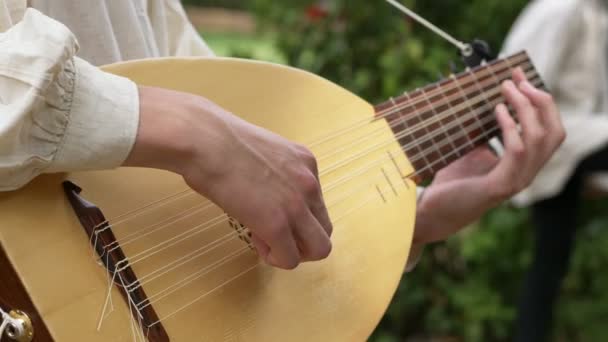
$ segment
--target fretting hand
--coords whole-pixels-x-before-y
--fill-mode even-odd
[[[214,202],[251,230],[253,242],[259,254],[268,264],[285,269],[292,269],[302,262],[324,259],[330,253],[332,226],[322,197],[315,158],[307,149],[266,130],[246,122],[201,97],[162,89],[140,87],[140,124],[136,143],[125,165],[151,167],[165,169],[181,174],[191,187]]]
[[[428,243],[445,239],[478,218],[485,212],[527,187],[566,137],[556,105],[549,94],[533,87],[526,79],[522,70],[518,69],[513,72],[513,81],[506,81],[502,86],[502,93],[514,109],[521,126],[521,133],[503,103],[496,107],[496,116],[502,131],[505,153],[500,159],[492,153],[488,147],[480,147],[458,160],[439,172],[432,183],[425,191],[418,205],[414,244],[419,246]]]

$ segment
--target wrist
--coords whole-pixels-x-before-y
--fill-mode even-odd
[[[136,140],[132,150],[123,166],[147,167],[167,170],[178,173],[182,173],[186,166],[187,160],[191,159],[197,149],[192,139],[187,138],[191,133],[193,119],[200,110],[199,101],[196,96],[158,88],[146,87],[139,87],[140,112],[139,123]]]
[[[427,237],[433,229],[433,227],[437,225],[436,221],[437,219],[436,215],[432,215],[431,208],[429,208],[428,203],[424,200],[424,196],[419,198],[417,205],[416,218],[414,235],[412,245],[424,245],[430,242]]]

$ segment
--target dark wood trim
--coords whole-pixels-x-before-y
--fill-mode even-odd
[[[73,183],[66,180],[63,184],[64,190],[81,224],[92,242],[97,241],[93,246],[107,269],[113,275],[118,271],[125,284],[138,284],[139,280],[131,267],[129,266],[123,268],[122,262],[127,259],[117,242],[110,225],[99,208],[79,195],[82,189]],[[169,342],[169,338],[161,322],[152,325],[159,320],[157,314],[152,305],[147,305],[139,311],[134,305],[129,305],[134,316],[141,317],[140,323],[143,332],[150,342]],[[140,286],[131,292],[134,303],[143,303],[148,298],[143,288]],[[120,293],[128,306],[129,300],[129,296],[126,289],[121,284],[117,284]],[[105,250],[102,246],[117,246],[112,248],[112,253]],[[92,238],[95,233],[99,232],[96,238]]]
[[[20,310],[26,313],[32,321],[34,329],[34,336],[33,341],[40,342],[50,342],[54,341],[44,322],[20,279],[1,244],[0,245],[0,306],[4,311],[16,310]],[[0,340],[4,340],[1,335]]]

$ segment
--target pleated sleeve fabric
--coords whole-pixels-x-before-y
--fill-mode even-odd
[[[5,191],[19,188],[41,173],[113,168],[121,165],[127,157],[135,141],[139,118],[139,106],[137,86],[130,80],[106,73],[77,57],[78,43],[75,37],[67,27],[32,8],[25,10],[25,2],[0,0],[0,27],[4,30],[0,35],[0,190]]]

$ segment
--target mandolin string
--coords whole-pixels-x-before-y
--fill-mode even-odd
[[[310,148],[331,140],[347,132],[351,129],[356,129],[364,126],[370,123],[370,118],[365,118],[341,129],[335,131],[315,141],[305,144]],[[514,59],[517,65],[529,63],[529,58],[522,52],[504,59],[497,60],[488,64],[484,65],[481,69],[476,71],[478,74],[484,73],[488,70],[504,63],[509,59]],[[395,113],[393,111],[394,108],[390,107],[386,109],[379,111],[374,119],[383,119]],[[408,103],[397,109],[401,110],[412,104],[416,105],[424,101],[418,101],[420,102]],[[441,89],[447,92],[447,91],[454,90],[454,88]],[[431,96],[435,96],[438,94],[430,93]],[[469,77],[469,73],[463,76]]]
[[[185,259],[191,260],[208,252],[213,249],[217,248],[218,244],[222,244],[238,237],[232,231],[217,239],[185,255],[184,255],[168,264],[161,267],[139,278],[137,282],[134,282],[127,285],[130,289],[134,283],[135,284],[139,283],[143,286],[144,280],[166,269],[177,263],[181,264],[177,266],[169,269],[171,270],[182,265],[181,261]],[[125,265],[117,269],[117,272],[121,272],[128,267],[134,265],[150,256],[149,254],[136,260],[126,262]],[[334,201],[327,206],[329,210],[333,209],[335,205],[341,204],[343,199],[338,199],[340,200]],[[166,242],[164,241],[154,247],[163,245]],[[119,261],[124,263],[128,259],[126,258]],[[231,238],[225,241],[220,241],[228,238]],[[139,256],[143,253],[140,253],[136,256]],[[188,232],[192,231],[191,228]],[[197,255],[196,252],[200,252]],[[136,257],[130,257],[134,259]],[[184,239],[179,240],[183,241]]]
[[[173,224],[196,214],[210,208],[214,206],[212,202],[206,201],[204,203],[190,208],[160,222],[154,224],[148,227],[145,227],[134,232],[126,236],[121,238],[120,246],[125,246],[149,235],[169,227]],[[106,246],[108,247],[117,243],[116,241]]]
[[[432,150],[434,147],[436,150],[437,146],[431,146],[432,147],[422,152],[427,154],[429,149]],[[421,157],[417,156],[414,156],[414,158],[412,158],[412,163],[416,163],[414,162]],[[326,194],[329,191],[333,189],[332,185],[328,185],[328,190],[326,190]],[[372,167],[376,165],[378,163],[372,163],[371,166]],[[378,160],[378,162],[383,162],[382,158],[381,160]],[[480,109],[477,109],[474,111],[478,111]],[[370,167],[368,167],[365,169],[370,169]],[[445,141],[444,143],[441,145],[445,145]],[[454,125],[454,123],[452,123],[450,124]],[[487,123],[486,121],[484,124]],[[388,159],[386,158],[385,158],[383,159]],[[367,171],[365,170],[364,170],[362,171]],[[218,224],[216,223],[215,223],[213,224]],[[487,98],[486,101],[487,103]]]
[[[505,59],[498,60],[494,63],[485,65],[482,69],[472,72],[462,74],[459,78],[454,78],[455,80],[466,81],[470,78],[476,76],[487,76],[487,73],[492,73],[492,68],[495,68],[505,63],[511,65],[510,60],[513,59],[520,66],[526,64],[530,65],[529,60],[525,54],[521,53]],[[374,120],[385,118],[396,113],[397,113],[407,107],[414,106],[425,101],[423,98],[419,101],[405,102],[398,106],[385,109],[378,112]],[[347,126],[348,127],[333,132],[328,136],[322,139],[307,145],[311,147],[327,141],[331,138],[335,138],[346,133],[351,129],[361,127],[371,123],[369,117],[351,127]],[[192,190],[188,189],[181,192],[151,203],[141,208],[125,213],[111,219],[116,220],[132,213],[156,204],[160,201],[168,200],[173,197]],[[427,93],[427,95],[433,97],[442,92],[448,92],[455,89],[452,85],[442,88],[437,88]],[[498,73],[502,74],[505,70],[509,71],[509,69],[499,69]]]
[[[480,74],[490,72],[495,79],[496,77],[492,71],[492,67],[496,67],[504,63],[511,65],[508,59],[499,60],[495,65],[487,65],[485,69],[479,70],[476,74],[471,71],[467,74],[462,75],[461,78],[465,79],[477,76]],[[121,218],[138,211],[145,209],[184,193],[193,194],[195,193],[191,190],[187,189],[179,193],[151,203],[143,207],[118,216],[117,218]],[[417,104],[422,102],[422,100],[418,102],[405,102],[402,106],[388,109],[384,111],[380,111],[378,118],[386,117],[401,111],[403,108]],[[439,93],[445,97],[445,92],[447,92],[454,88],[450,84],[450,87],[441,88],[437,88],[424,94],[428,96],[435,96],[435,92]],[[526,56],[522,54],[509,57],[513,59],[518,59],[523,56],[524,58],[522,65],[525,64],[530,64]],[[511,71],[508,69],[502,69],[498,72],[502,75],[504,70]],[[456,84],[460,79],[454,77],[454,83]],[[107,221],[99,224],[98,226],[105,225]],[[116,225],[125,221],[120,221],[113,224]],[[368,118],[368,124],[371,123]],[[137,214],[131,217],[139,216]],[[340,130],[344,133],[345,130]],[[425,106],[424,110],[426,110]]]
[[[217,269],[221,266],[243,255],[251,249],[247,245],[241,248],[208,265],[206,265],[200,270],[193,273],[168,287],[160,291],[137,303],[137,308],[141,310],[161,300],[205,275],[208,274]]]
[[[130,257],[132,259],[130,263],[132,265],[138,262],[143,255],[150,256],[155,254],[167,248],[187,239],[192,237],[197,234],[201,233],[229,219],[225,213],[193,227],[173,237],[136,254]],[[389,158],[385,158],[378,161],[382,162],[387,162]],[[161,247],[166,244],[168,244],[164,249],[158,249]],[[111,252],[118,247],[114,247],[107,252]],[[107,245],[103,247],[105,249],[112,245]],[[365,171],[372,169],[368,167]],[[351,173],[350,178],[354,177]],[[374,163],[373,166],[378,163]]]
[[[433,167],[435,163],[441,162],[441,160],[437,160],[432,164],[427,167]],[[190,256],[188,255],[185,256],[173,262],[174,263],[184,259],[184,258]],[[233,238],[235,238],[234,233],[231,232],[231,233],[219,239],[225,238],[226,236],[233,235]],[[476,140],[484,139],[486,137],[480,136],[475,139]],[[171,265],[166,265],[161,268],[161,270],[166,268],[166,267]],[[455,150],[451,152],[453,153],[457,153],[459,151]],[[341,201],[337,201],[337,203],[333,203],[332,206],[336,204]],[[483,121],[488,121],[487,119],[491,119],[492,118],[487,118]],[[142,277],[142,279],[147,277],[149,275],[145,275],[147,276]],[[425,170],[419,170],[419,172],[423,172]],[[217,246],[212,247],[216,249]],[[134,265],[134,262],[130,263]],[[176,267],[183,265],[181,264]],[[127,285],[130,286],[131,284]],[[154,274],[154,273],[155,272],[151,273]],[[217,241],[220,239],[216,240]]]
[[[211,265],[206,266],[201,270],[196,272],[149,297],[147,300],[143,300],[135,306],[140,310],[141,310],[160,301],[175,292],[191,283],[195,280],[209,273],[227,263],[238,258],[250,249],[246,246],[237,250],[228,256],[223,258]],[[370,203],[375,199],[377,199],[375,195],[374,196],[370,196],[364,201],[358,205],[352,208],[344,214],[335,220],[336,223],[349,216],[352,212],[356,211]],[[214,266],[210,268],[213,264]]]
[[[406,136],[410,133],[409,130],[404,130],[389,139],[377,144],[350,157],[339,161],[325,168],[318,173],[320,177],[327,175],[356,160],[366,156],[373,152],[386,146]],[[451,111],[447,111],[430,120],[432,124],[437,123],[441,120],[452,116]],[[440,136],[444,132],[436,132],[436,130],[431,134],[430,132],[425,135],[425,139],[421,139],[423,142],[432,141],[434,137]],[[489,93],[477,95],[474,99],[486,97]],[[463,105],[468,106],[471,105],[466,101],[457,106]],[[410,144],[421,144],[421,141],[417,140]],[[495,89],[490,93],[494,93],[501,90],[499,89]],[[428,127],[426,125],[427,121],[425,121],[424,127]]]
[[[200,270],[194,273],[164,289],[148,297],[148,300],[143,300],[135,305],[138,311],[142,310],[146,307],[159,301],[197,279],[209,273],[227,263],[243,255],[246,251],[250,250],[248,246],[245,246],[241,248],[213,263],[205,266]],[[346,214],[335,220],[336,223],[346,217],[351,212],[369,203],[370,199],[352,209]],[[128,290],[131,292],[149,282],[150,281],[146,281],[134,288]],[[127,289],[130,288],[133,283],[125,285],[123,281],[123,287]],[[154,325],[153,323],[150,327]]]
[[[405,136],[405,134],[418,129],[419,125],[416,126],[411,128],[407,130],[403,130],[400,134],[400,136]],[[451,100],[451,98],[450,98],[444,95],[446,94],[441,94],[447,101]],[[478,83],[475,79],[475,84],[479,90],[479,81]],[[145,207],[149,207],[153,205],[158,203],[158,201],[157,201]],[[484,89],[488,87],[486,82],[483,83]],[[450,105],[449,102],[447,103],[443,103],[437,105],[441,106],[445,104]],[[464,102],[459,104],[457,105],[459,106],[465,104]],[[415,141],[412,143],[422,143],[419,141]],[[123,223],[123,221],[116,223],[113,224],[116,225],[119,223]],[[435,119],[431,124],[436,123],[434,122],[438,120],[436,119]],[[428,108],[426,107],[422,109],[420,110],[425,110]],[[481,95],[475,96],[478,97],[484,94],[479,94]],[[496,78],[495,74],[494,76],[493,74],[494,78]],[[172,197],[176,197],[174,196],[169,196]],[[475,75],[473,74],[471,73],[471,75]],[[536,73],[532,73],[533,75]],[[449,111],[451,112],[453,109]],[[496,91],[496,89],[493,90]],[[469,88],[471,87],[466,87]],[[447,113],[450,114],[449,112]],[[435,136],[437,135],[436,133]],[[392,143],[392,138],[391,141]],[[125,215],[120,215],[123,216]]]
[[[254,269],[260,265],[260,264],[257,260],[255,264],[245,269],[236,275],[228,279],[212,289],[195,298],[191,301],[180,307],[169,314],[150,324],[151,327],[157,324],[161,321],[165,320],[184,310],[199,301],[216,291],[220,289]],[[161,295],[155,300],[143,301],[137,304],[138,309],[142,309],[148,306],[158,302],[164,298],[166,298],[170,293],[174,293],[176,289],[172,290],[171,287],[161,291],[158,293],[162,293],[169,289],[169,294]],[[375,199],[378,198],[374,195],[351,209],[340,217],[333,221],[337,223],[351,214]],[[184,280],[188,283],[179,282],[181,288],[194,280],[190,278],[191,279]],[[241,255],[237,249],[237,256],[231,258],[232,261]],[[479,137],[475,138],[476,141],[485,137]],[[229,261],[223,261],[223,265]],[[247,246],[241,249],[247,249]],[[156,294],[152,296],[158,296]],[[175,284],[171,286],[177,285]]]
[[[176,269],[192,261],[201,256],[205,255],[223,245],[235,241],[239,238],[240,240],[240,234],[230,231],[222,237],[195,250],[181,257],[174,260],[168,264],[154,270],[139,278],[137,282],[133,282],[127,285],[130,292]],[[247,245],[248,249],[249,245]]]
[[[358,137],[354,139],[349,143],[345,144],[334,150],[317,158],[320,161],[339,153],[343,152],[349,148],[353,147],[355,145],[359,145],[373,137],[379,133],[385,132],[385,128],[384,126],[366,134],[362,137]],[[440,107],[446,104],[450,107],[450,102],[453,102],[454,98],[446,96],[444,91],[438,95],[433,95],[430,93],[425,93],[424,97],[429,97],[442,96],[446,101],[446,103],[440,103],[435,105],[431,104],[430,108],[436,107]],[[411,131],[417,131],[421,124],[430,125],[435,123],[424,121],[408,127]],[[393,122],[389,122],[389,128],[392,128],[404,124],[398,120],[394,120]],[[493,84],[493,81],[489,84],[483,81],[484,89]],[[412,103],[410,107],[415,108],[415,103]],[[477,86],[480,83],[476,80],[474,80]],[[425,107],[420,111],[425,110],[430,107]],[[526,69],[526,72],[534,69]],[[410,133],[402,131],[401,133]],[[529,65],[530,68],[534,66]],[[463,104],[462,102],[457,105]],[[457,98],[461,98],[458,95]],[[439,117],[439,114],[435,115]],[[424,114],[425,112],[420,113]]]
[[[138,280],[127,285],[127,290],[131,291],[144,285],[155,279],[156,279],[166,274],[171,271],[180,267],[195,259],[212,251],[225,244],[233,241],[240,236],[234,232],[229,232],[222,237],[204,245],[181,257],[165,265],[150,272],[143,276],[138,278]]]
[[[132,334],[134,341],[138,340],[143,341],[143,329],[139,329],[140,326],[144,327],[141,323],[141,311],[136,309],[138,313],[137,317],[134,317],[132,308],[136,305],[135,304],[131,296],[127,296],[128,298],[128,308],[131,315],[131,319],[130,322]],[[124,287],[124,281],[121,275],[119,275],[119,279]],[[140,322],[138,326],[137,322]]]
[[[254,267],[255,267],[255,266],[254,265]],[[247,270],[246,269],[246,271],[247,271]],[[221,287],[221,286],[220,285],[220,287]]]
[[[216,224],[217,224],[217,223],[216,222]],[[181,240],[180,239],[180,241],[181,241]],[[155,254],[155,253],[154,252],[154,254]]]
[[[218,285],[210,290],[203,293],[189,302],[170,313],[165,316],[161,317],[156,321],[151,323],[148,327],[152,327],[162,321],[168,319],[173,316],[182,311],[211,294],[227,285],[249,272],[261,265],[257,259],[254,264]],[[375,198],[375,196],[371,196],[359,206],[353,209],[352,211],[356,211],[359,208],[365,206]],[[152,304],[159,301],[153,301],[149,303]],[[339,220],[348,216],[342,216]],[[147,305],[143,306],[144,309]]]
[[[222,215],[209,220],[205,223],[193,227],[169,240],[162,241],[162,242],[134,255],[129,258],[125,258],[116,262],[126,264],[116,269],[119,272],[125,270],[127,267],[132,266],[165,249],[194,236],[208,230],[212,227],[217,225],[227,220],[228,216]],[[233,231],[199,248],[201,252],[198,256],[208,252],[207,247],[214,245],[219,241],[231,236],[236,237]],[[336,205],[340,204],[342,200],[337,200],[327,205],[328,210],[330,210]],[[194,252],[192,252],[172,262],[174,263],[190,256]],[[147,274],[139,279],[148,277],[151,274]],[[171,243],[167,246],[163,246],[168,243]],[[215,248],[218,246],[213,246],[210,248]],[[160,268],[166,268],[166,265]]]
[[[241,252],[240,250],[233,252],[237,255],[233,257],[228,256],[215,263],[216,266],[210,265],[206,266],[207,272],[203,271],[200,271],[187,277],[165,289],[153,295],[156,300],[150,300],[147,302],[141,302],[136,304],[136,308],[140,310],[154,303],[159,301],[190,283],[195,279],[197,279],[201,276],[208,273],[226,263],[229,261],[234,259],[241,255],[249,247],[243,247]],[[166,319],[184,309],[231,282],[259,265],[256,261],[256,264],[232,278],[226,281],[210,291],[209,291],[198,297],[193,301],[189,303],[163,318],[159,319],[159,321]],[[369,198],[358,206],[353,208],[334,221],[337,222],[344,218],[349,216],[353,212],[366,205],[372,200],[377,199],[375,195]],[[474,139],[479,140],[485,137],[480,136]],[[158,321],[151,324],[150,327],[158,323]],[[453,154],[456,151],[452,151]],[[434,161],[439,162],[440,160]]]
[[[192,233],[191,232],[196,230],[196,228],[198,228],[202,225],[199,225],[194,228],[187,231],[179,235],[168,241],[165,241],[160,244],[161,245],[168,243],[172,240],[176,239],[184,235],[187,235],[183,238],[178,240],[173,243],[170,244],[164,248],[155,252],[150,254],[155,254],[175,244],[180,242],[201,232],[201,231],[196,232]],[[140,253],[133,257],[131,258],[135,258],[157,248],[158,245]],[[214,226],[220,223],[221,222],[216,220],[207,226]],[[414,158],[419,159],[419,156]],[[424,170],[419,170],[420,173]],[[135,263],[135,261],[134,260],[131,264]],[[444,145],[447,143],[445,142],[442,144]],[[413,157],[413,162],[415,162],[415,160]],[[432,168],[432,165],[428,166]],[[488,119],[492,119],[491,117]],[[488,120],[483,120],[486,121]],[[486,123],[485,121],[484,124]],[[192,234],[187,234],[190,233]],[[135,259],[138,260],[140,259]]]
[[[223,282],[211,290],[204,293],[193,300],[164,317],[160,318],[156,321],[151,323],[148,327],[152,327],[157,324],[161,321],[169,318],[182,311],[188,307],[214,292],[229,284],[231,282],[237,279],[248,272],[258,267],[260,264],[256,259],[255,264],[240,272],[236,275],[229,279]],[[161,300],[168,295],[162,295],[155,300],[146,302],[147,301],[143,301],[136,305],[138,311]],[[230,261],[234,260],[244,253],[242,252],[236,251],[237,255],[221,263],[224,264]],[[181,288],[197,278],[198,280],[198,277],[184,284],[179,288]],[[363,206],[370,201],[366,201],[360,206]],[[241,249],[246,251],[249,248],[245,247]],[[157,297],[157,294],[153,295]],[[171,291],[172,293],[176,291]],[[343,217],[339,219],[338,220],[342,219]]]
[[[425,129],[429,126],[443,119],[445,113],[446,114],[451,115],[451,113],[442,112],[441,114],[433,115],[432,118],[418,123],[414,125],[409,125],[408,120],[401,122],[398,119],[388,123],[391,129],[396,127],[396,126],[408,124],[408,128],[401,131],[402,136],[414,132],[418,131],[419,128]],[[449,89],[439,93],[447,102],[441,102],[418,109],[416,109],[416,102],[414,101],[404,103],[406,107],[414,108],[414,112],[419,111],[419,115],[426,114],[433,111],[435,107],[440,107],[447,104],[449,106],[454,100],[453,96],[447,96],[444,94],[450,91]],[[367,136],[355,138],[352,142],[325,155],[318,157],[319,161],[340,152],[352,145],[359,145],[363,140],[371,138],[369,133],[365,135]],[[482,83],[485,90],[488,86],[492,86],[493,90],[499,89],[498,84],[494,84],[491,80],[489,84],[485,81]],[[425,92],[423,88],[420,92],[424,98],[428,98],[438,96],[431,94],[435,91]],[[528,63],[527,67],[530,67],[526,71],[530,70],[532,75],[536,75],[532,65]],[[454,78],[454,84],[456,84],[456,88],[460,88],[458,79]],[[370,133],[372,134],[379,131],[382,131],[384,127],[381,127]],[[500,76],[504,76],[503,72],[506,70],[509,75],[509,69],[504,69],[500,72]],[[469,84],[479,85],[479,81],[475,80]],[[390,113],[392,114],[399,113],[405,107],[401,107],[401,110]],[[464,102],[457,105],[459,106],[465,106],[468,104]],[[456,95],[456,100],[463,97]],[[469,89],[473,86],[467,86],[466,89]],[[471,73],[472,76],[476,75]]]

